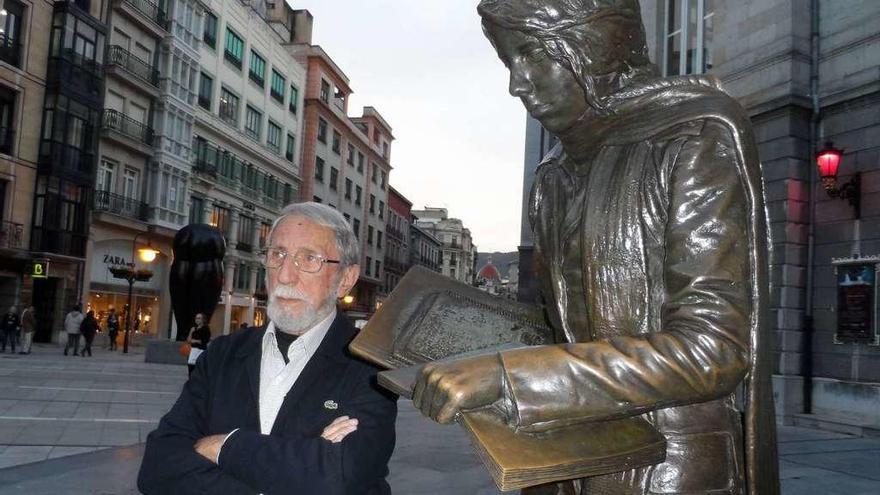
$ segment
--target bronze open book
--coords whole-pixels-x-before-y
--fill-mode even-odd
[[[421,366],[428,362],[501,351],[518,347],[553,343],[552,331],[546,326],[535,308],[492,296],[477,289],[419,267],[413,267],[349,347],[353,353],[390,370],[379,374],[380,385],[405,397],[410,397]],[[645,420],[635,417],[612,421],[588,422],[537,433],[518,431],[509,425],[496,409],[486,408],[462,413],[459,422],[471,436],[476,451],[499,488],[504,491],[557,481],[609,473],[664,461],[666,448],[664,437]]]

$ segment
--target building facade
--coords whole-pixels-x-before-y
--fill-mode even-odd
[[[365,107],[360,117],[349,117],[348,101],[352,92],[349,79],[321,47],[312,44],[311,35],[312,19],[308,11],[295,11],[296,37],[289,49],[307,70],[304,110],[302,166],[303,186],[302,199],[324,203],[337,209],[350,221],[361,245],[361,269],[358,281],[351,292],[353,299],[343,307],[352,318],[368,318],[376,309],[386,294],[384,290],[386,244],[386,220],[389,189],[391,143],[394,139],[391,127],[374,107]]]
[[[410,266],[410,224],[412,203],[394,188],[390,186],[388,194],[388,204],[386,230],[387,242],[384,266],[385,266],[384,293],[389,294],[408,270]]]
[[[436,237],[427,230],[419,227],[415,216],[412,216],[410,223],[410,254],[409,263],[410,267],[415,266],[421,266],[438,273],[442,273],[441,258],[443,243]]]
[[[725,89],[742,103],[753,122],[763,168],[771,241],[771,319],[776,337],[774,387],[779,421],[836,424],[876,424],[880,419],[880,333],[877,310],[880,305],[877,282],[880,241],[880,86],[877,76],[880,54],[880,3],[862,0],[767,0],[763,2],[719,2],[708,0],[641,0],[641,6],[651,55],[663,75],[706,73],[719,77]],[[836,187],[828,195],[817,172],[816,155],[828,143],[843,151]],[[859,202],[849,200],[850,192],[859,192]],[[540,144],[527,144],[536,151]]]
[[[469,284],[475,283],[477,248],[473,243],[469,229],[465,228],[460,219],[448,217],[447,208],[426,207],[422,210],[413,210],[413,215],[417,217],[416,225],[440,240],[443,244],[440,259],[441,273],[459,281]]]
[[[303,106],[301,90],[305,83],[305,68],[295,60],[289,50],[292,33],[293,12],[285,2],[233,2],[209,0],[204,3],[206,9],[195,73],[195,113],[191,186],[185,223],[206,223],[218,228],[226,238],[225,285],[220,302],[212,318],[211,327],[225,334],[243,325],[260,325],[266,322],[265,272],[259,260],[259,253],[267,244],[271,223],[285,205],[300,200]]]

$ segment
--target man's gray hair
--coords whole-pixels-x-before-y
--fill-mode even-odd
[[[280,215],[273,223],[269,235],[270,242],[277,226],[286,218],[294,216],[304,217],[317,224],[331,229],[334,233],[340,256],[341,265],[345,267],[360,264],[360,254],[359,243],[350,224],[339,211],[324,204],[313,202],[292,203],[283,208]]]

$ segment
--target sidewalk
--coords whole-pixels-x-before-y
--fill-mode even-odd
[[[0,494],[52,495],[57,494],[136,494],[135,481],[143,450],[142,442],[177,396],[186,378],[186,367],[143,363],[143,349],[131,347],[129,355],[96,349],[94,358],[63,357],[59,347],[47,345],[36,348],[31,356],[0,354],[0,375],[5,376],[0,387]],[[400,400],[397,427],[397,445],[390,466],[389,481],[396,495],[500,495],[474,454],[465,435],[458,427],[437,425],[421,417],[408,401]],[[787,495],[864,495],[880,493],[880,440],[799,427],[779,427],[779,443],[782,492]]]

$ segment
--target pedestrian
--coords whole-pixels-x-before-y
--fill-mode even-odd
[[[2,319],[2,335],[0,335],[0,352],[5,353],[7,342],[10,344],[12,353],[14,354],[20,322],[16,307],[12,305]]]
[[[64,328],[67,335],[67,341],[64,350],[64,356],[68,355],[68,350],[73,346],[73,355],[76,356],[79,354],[79,349],[80,327],[84,317],[81,311],[81,306],[77,303],[65,317],[64,324]]]
[[[91,345],[97,332],[99,329],[99,323],[94,315],[94,311],[90,310],[87,313],[80,326],[80,330],[84,340],[84,345],[81,356],[85,357],[87,352],[90,358],[92,355]]]
[[[204,314],[200,313],[195,315],[195,326],[191,328],[188,340],[191,346],[191,350],[188,359],[188,372],[190,376],[195,368],[196,360],[200,354],[206,350],[211,338],[211,332]]]
[[[109,310],[109,313],[107,317],[107,329],[108,333],[109,345],[108,349],[111,351],[115,351],[117,349],[117,345],[116,340],[118,335],[119,329],[119,318],[115,310],[112,306]]]
[[[35,310],[33,305],[28,305],[21,314],[21,328],[22,342],[20,354],[31,354],[31,348],[36,325]]]

